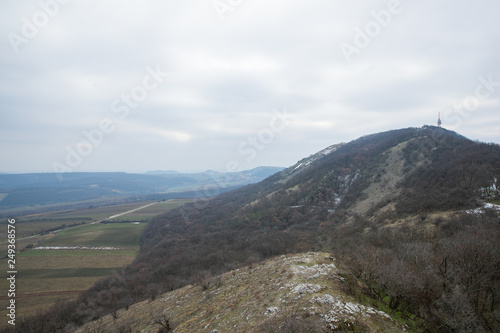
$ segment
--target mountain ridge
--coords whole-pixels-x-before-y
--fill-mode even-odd
[[[500,146],[472,141],[454,132],[434,126],[407,128],[368,135],[347,143],[330,146],[261,181],[212,198],[201,198],[153,219],[143,231],[139,253],[133,264],[125,268],[114,277],[94,286],[72,306],[90,311],[96,318],[124,306],[124,300],[142,300],[149,295],[175,290],[198,281],[284,254],[312,251],[328,251],[341,261],[352,278],[348,290],[360,300],[369,299],[418,322],[422,330],[439,332],[439,326],[454,330],[496,327],[498,305],[494,300],[500,298],[500,290],[492,280],[500,283],[495,267],[500,267],[500,231],[498,225],[498,212],[487,208],[483,214],[468,214],[467,210],[481,207],[484,201],[494,203],[500,200],[496,179],[500,179]],[[456,255],[464,251],[481,253],[482,272],[470,277],[468,254]],[[104,291],[111,293],[113,301],[95,308],[104,301],[98,296]],[[475,287],[469,281],[477,281],[484,292],[476,295],[468,291]],[[454,317],[451,313],[468,309],[471,317]],[[81,325],[83,319],[76,316],[75,321]],[[422,256],[411,256],[406,253],[418,253]],[[471,238],[464,243],[467,234]]]

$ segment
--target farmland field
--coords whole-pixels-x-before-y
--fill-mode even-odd
[[[64,211],[57,211],[53,212],[22,216],[13,216],[16,220],[17,238],[22,238],[40,234],[41,233],[49,233],[52,231],[80,224],[97,222],[105,219],[113,215],[141,207],[152,202],[138,202],[120,205],[116,205],[104,207],[90,208],[78,210]],[[6,237],[6,227],[7,219],[3,219],[0,224],[0,243],[5,243]]]
[[[148,222],[152,217],[165,212],[182,204],[190,200],[169,200],[160,202],[144,201],[104,207],[99,207],[67,211],[60,211],[16,217],[16,234],[19,242],[22,247],[44,241],[47,237],[34,237],[25,241],[24,238],[42,234],[50,234],[54,231],[71,227],[76,225],[94,223],[107,219],[112,216],[137,209],[139,209],[129,214],[125,214],[110,220],[111,222],[134,221]],[[7,219],[3,219],[0,223],[0,253],[2,257],[5,255],[7,241]],[[148,206],[142,209],[138,208]]]
[[[139,239],[145,224],[117,223],[111,224],[96,224],[80,226],[59,232],[55,237],[51,238],[43,243],[43,246],[57,246],[61,247],[66,246],[95,246],[122,247],[139,247]]]
[[[21,253],[17,253],[16,260],[17,277],[16,286],[17,318],[32,314],[59,301],[75,299],[83,291],[89,288],[98,280],[112,274],[133,261],[138,251],[140,236],[147,223],[128,223],[123,221],[148,221],[155,216],[182,204],[186,200],[173,200],[164,202],[146,202],[48,214],[17,218],[16,225],[22,233],[34,233],[44,230],[60,227],[61,223],[67,225],[63,229],[43,235],[18,240],[17,245],[19,250],[29,244],[29,249]],[[3,292],[0,296],[1,316],[6,317],[7,294]],[[0,290],[8,291],[8,280],[0,279]],[[108,221],[117,223],[96,223],[122,213],[126,213]],[[0,244],[3,254],[6,250],[6,243]],[[72,227],[71,221],[85,224]],[[6,272],[6,260],[3,260],[3,271]],[[1,226],[4,230],[7,226]]]
[[[54,302],[76,298],[80,292],[89,288],[97,280],[110,275],[115,271],[132,262],[138,250],[139,238],[145,224],[115,223],[117,224],[97,224],[78,226],[61,232],[41,244],[41,248],[35,248],[24,252],[17,255],[17,285],[18,315],[23,316]],[[83,250],[47,249],[68,246],[76,247],[80,246],[95,247],[112,247],[117,249],[108,250],[92,249]],[[1,290],[7,290],[7,280],[3,279],[0,284]]]
[[[181,199],[183,200],[172,200],[160,202],[131,213],[121,216],[109,219],[111,222],[128,221],[139,221],[144,222],[148,221],[152,218],[169,210],[177,207],[192,200]]]

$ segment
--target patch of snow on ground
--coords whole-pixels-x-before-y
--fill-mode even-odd
[[[345,302],[334,297],[334,296],[327,294],[311,299],[311,302],[316,303],[323,305],[327,304],[332,306],[332,309],[336,314],[352,316],[357,314],[366,315],[379,315],[387,318],[391,318],[389,315],[382,311],[379,311],[371,307],[353,303],[351,302]]]
[[[466,210],[466,213],[473,214],[480,214],[484,213],[484,210],[487,209],[492,209],[498,211],[500,211],[500,205],[493,204],[489,203],[484,203],[483,206],[475,209],[472,209]]]
[[[500,210],[500,205],[493,204],[489,203],[485,203],[483,207],[489,209],[491,209]]]
[[[337,150],[337,147],[329,147],[321,151],[322,156],[323,155],[327,155]]]

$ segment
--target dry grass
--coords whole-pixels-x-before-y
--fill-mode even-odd
[[[126,322],[131,332],[157,332],[160,327],[154,320],[155,316],[168,316],[176,332],[210,332],[216,329],[220,332],[262,332],[263,327],[278,327],[282,325],[310,325],[307,332],[317,332],[309,329],[314,326],[326,328],[329,323],[322,319],[322,315],[327,314],[332,306],[328,304],[322,304],[312,300],[326,294],[343,304],[354,304],[350,298],[341,291],[341,282],[330,256],[325,253],[310,253],[297,255],[283,256],[255,265],[226,273],[203,286],[189,286],[163,295],[152,301],[146,301],[133,305],[127,310],[119,310],[116,320],[107,315],[98,324],[104,332],[115,332],[115,327],[123,326]],[[373,332],[401,332],[399,325],[390,319],[380,314],[358,313],[351,324],[367,328]],[[80,328],[77,332],[91,332],[93,323]],[[312,292],[298,292],[310,288]],[[305,328],[296,326],[297,330]]]

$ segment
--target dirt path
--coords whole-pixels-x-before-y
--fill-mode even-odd
[[[104,220],[109,220],[118,217],[134,212],[148,207],[153,205],[158,204],[158,202],[154,202],[154,203],[147,204],[143,206],[130,210],[125,212],[114,215],[107,218]]]

